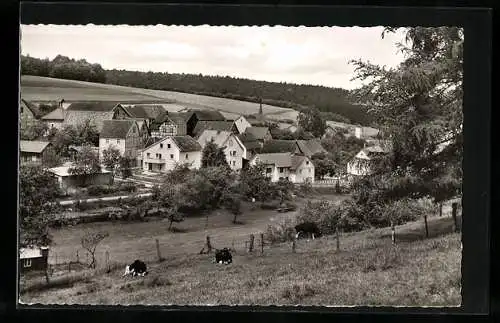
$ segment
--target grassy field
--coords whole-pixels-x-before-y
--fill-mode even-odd
[[[284,304],[325,305],[389,305],[422,306],[459,306],[461,301],[461,238],[459,233],[451,233],[452,225],[450,216],[429,218],[430,239],[423,239],[423,225],[420,220],[397,227],[398,243],[396,247],[391,246],[389,229],[377,229],[341,235],[341,250],[337,253],[335,237],[326,236],[312,241],[298,240],[296,253],[292,253],[289,243],[266,245],[263,254],[258,250],[252,254],[245,253],[243,242],[250,233],[258,233],[271,223],[291,214],[284,214],[268,211],[257,210],[245,212],[243,225],[231,225],[229,215],[213,215],[205,231],[203,218],[185,220],[178,227],[187,231],[182,233],[170,233],[166,231],[167,224],[152,222],[125,224],[108,223],[81,225],[56,231],[54,235],[57,243],[56,249],[70,251],[79,245],[80,236],[85,230],[101,229],[108,230],[110,235],[99,248],[110,251],[110,256],[117,264],[111,272],[81,272],[72,277],[53,278],[53,288],[48,288],[42,283],[21,295],[21,301],[29,303],[104,304],[153,304],[157,305],[176,304],[235,304],[258,305]],[[236,241],[233,264],[227,266],[212,264],[212,255],[199,255],[206,234],[211,235],[215,247],[231,246],[232,240]],[[148,260],[150,274],[144,278],[122,278],[123,265],[137,258]],[[154,238],[159,238],[164,262],[155,261]]]
[[[229,99],[169,91],[154,90],[137,88],[106,84],[102,84],[71,80],[66,80],[35,76],[23,75],[21,78],[21,95],[25,100],[42,101],[59,100],[63,98],[68,101],[91,101],[95,100],[110,101],[135,101],[139,102],[164,100],[170,102],[176,102],[184,104],[188,107],[197,108],[216,109],[230,113],[245,114],[257,113],[259,108],[258,104],[254,103]],[[276,113],[294,112],[294,110],[263,104],[263,114]]]

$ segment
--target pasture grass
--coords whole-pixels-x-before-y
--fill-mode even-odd
[[[374,229],[355,233],[343,234],[341,238],[341,249],[337,251],[334,237],[327,236],[313,241],[298,240],[296,253],[292,253],[289,242],[266,247],[262,255],[259,250],[250,254],[240,249],[233,256],[233,264],[225,266],[211,263],[213,255],[202,255],[185,250],[183,254],[165,255],[165,261],[149,263],[149,276],[121,278],[122,269],[118,267],[109,273],[97,273],[88,280],[83,280],[67,286],[43,290],[26,292],[20,296],[26,303],[106,304],[181,305],[222,305],[226,304],[257,305],[321,305],[458,306],[461,301],[461,233],[451,233],[451,217],[433,217],[428,220],[433,238],[423,239],[423,225],[421,220],[397,227],[400,239],[397,245],[393,246],[387,234],[391,229]],[[179,240],[176,245],[182,244],[177,234]]]

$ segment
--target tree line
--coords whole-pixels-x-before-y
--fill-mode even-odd
[[[21,74],[41,76],[103,83],[149,89],[173,91],[233,99],[251,102],[267,104],[301,111],[306,108],[315,107],[320,111],[327,114],[331,120],[369,125],[372,120],[363,106],[354,104],[348,99],[349,91],[345,89],[311,85],[301,85],[282,82],[273,82],[261,81],[225,76],[213,76],[198,74],[185,74],[161,72],[145,72],[122,70],[105,70],[98,64],[90,64],[85,59],[76,60],[58,54],[53,60],[35,58],[28,56],[21,56]]]

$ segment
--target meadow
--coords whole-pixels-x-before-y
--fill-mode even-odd
[[[207,228],[203,217],[188,219],[177,225],[180,232],[167,232],[168,224],[156,221],[136,223],[95,223],[54,230],[55,251],[72,253],[78,248],[81,235],[88,230],[107,230],[110,234],[97,249],[101,251],[108,250],[113,264],[109,273],[102,269],[82,271],[71,276],[54,276],[49,287],[42,281],[29,287],[19,296],[23,303],[54,303],[79,304],[208,305],[238,304],[245,305],[387,305],[422,306],[459,306],[461,299],[461,237],[459,233],[452,233],[452,221],[448,211],[443,217],[433,216],[429,218],[430,238],[423,240],[423,221],[412,222],[397,227],[397,245],[392,247],[389,228],[377,229],[341,234],[340,250],[336,250],[336,239],[332,236],[325,236],[313,241],[298,240],[295,254],[291,249],[291,243],[265,244],[263,254],[258,246],[252,254],[245,251],[244,243],[250,233],[256,234],[256,241],[269,224],[278,222],[295,214],[256,209],[246,210],[241,219],[244,224],[232,225],[228,213],[211,214]],[[199,254],[206,235],[210,235],[215,248],[234,246],[233,264],[227,266],[212,264],[213,255]],[[147,260],[150,272],[145,278],[122,278],[123,266],[137,258]],[[159,239],[163,261],[156,260],[155,239]]]
[[[71,80],[67,80],[44,77],[25,75],[21,75],[21,97],[27,100],[38,101],[48,101],[59,100],[63,98],[67,101],[90,101],[99,100],[103,101],[158,102],[163,101],[179,103],[191,108],[213,109],[235,114],[251,114],[259,112],[259,104],[237,100],[169,91],[145,89],[114,85]],[[295,110],[263,104],[263,114],[280,113],[293,113]]]

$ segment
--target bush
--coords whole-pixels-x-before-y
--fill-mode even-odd
[[[271,244],[285,242],[293,240],[293,237],[295,234],[294,222],[289,218],[285,218],[285,219],[274,225],[269,225],[266,231],[266,235],[267,239]]]
[[[114,193],[116,190],[115,188],[105,185],[91,185],[86,188],[88,195],[93,196],[97,196]]]
[[[119,186],[119,190],[123,192],[131,193],[136,192],[138,187],[137,184],[126,182],[128,183],[123,183]]]

